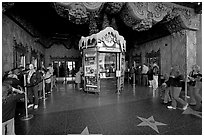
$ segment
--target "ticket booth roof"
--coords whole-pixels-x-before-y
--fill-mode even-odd
[[[113,29],[112,27],[107,27],[103,30],[102,30],[99,32],[95,34],[93,34],[90,36],[84,37],[82,36],[79,42],[79,49],[82,49],[87,48],[92,45],[96,45],[97,46],[96,42],[97,43],[100,43],[104,41],[105,41],[109,40],[106,38],[111,35],[113,37],[113,41],[115,42],[124,48],[126,48],[126,42],[123,36],[119,35],[118,31]]]

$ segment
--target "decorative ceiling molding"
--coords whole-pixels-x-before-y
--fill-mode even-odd
[[[173,4],[161,2],[138,2],[132,3],[130,2],[126,4],[126,9],[122,11],[122,18],[126,25],[133,28],[133,30],[142,31],[148,30],[150,28],[155,24],[161,21],[164,22],[164,20],[167,22],[174,19],[174,18],[178,16],[180,17],[180,21],[182,29],[186,29],[197,30],[199,29],[199,16],[194,13],[193,9],[186,8],[180,7],[182,6],[177,6]]]
[[[200,18],[199,18],[200,16],[196,14],[191,10],[185,8],[177,7],[173,7],[173,8],[170,12],[170,13],[165,16],[163,21],[162,21],[163,23],[175,21],[174,18],[177,18],[175,19],[180,20],[176,22],[178,23],[179,22],[182,24],[180,25],[183,29],[198,30],[199,28]]]
[[[79,3],[73,2],[61,2],[59,3],[55,3],[56,7],[57,13],[62,16],[69,19],[72,22],[76,24],[83,24],[88,22],[89,19],[89,23],[90,33],[91,34],[95,32],[98,32],[97,27],[96,19],[93,19],[98,17],[100,13],[102,8],[104,8],[105,14],[112,15],[115,14],[120,13],[122,19],[127,26],[132,27],[133,30],[140,31],[144,31],[150,29],[153,25],[166,19],[167,22],[176,17],[179,15],[182,21],[182,27],[186,29],[198,30],[199,26],[199,20],[197,16],[195,15],[194,11],[189,9],[190,8],[185,8],[181,6],[166,2],[126,2],[128,3],[120,2],[108,2],[104,3],[100,2],[77,2]],[[109,20],[109,24],[107,24],[107,22],[106,15],[104,15],[104,23],[102,24],[102,28],[106,28],[104,27],[103,26],[106,21],[106,25],[111,25]],[[91,18],[92,14],[93,15],[95,16]]]
[[[5,12],[9,9],[13,7],[15,3],[13,2],[2,2],[2,12]]]
[[[58,2],[54,3],[54,6],[56,10],[59,15],[65,18],[67,18],[73,23],[78,24],[82,24],[87,23],[88,19],[88,14],[86,9],[81,2],[67,2],[69,3],[65,2],[66,3],[61,2]]]

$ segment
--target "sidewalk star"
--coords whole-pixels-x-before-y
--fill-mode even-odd
[[[159,126],[168,125],[160,122],[158,122],[154,120],[153,116],[152,116],[147,119],[137,116],[141,121],[144,121],[136,126],[149,126],[150,127],[158,133],[159,133],[157,126]]]

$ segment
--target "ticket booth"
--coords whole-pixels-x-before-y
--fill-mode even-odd
[[[118,93],[123,90],[124,86],[125,63],[125,62],[126,40],[125,42],[124,37],[119,35],[118,31],[117,31],[110,27],[108,27],[96,34],[90,35],[92,36],[84,37],[82,36],[79,42],[79,50],[80,48],[82,55],[83,53],[82,65],[84,72],[84,90],[88,92],[96,92],[98,93],[103,91],[104,90],[110,90],[110,92],[114,92],[114,91]]]

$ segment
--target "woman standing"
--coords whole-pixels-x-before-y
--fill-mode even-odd
[[[183,80],[183,76],[180,72],[179,70],[179,66],[177,65],[175,66],[174,66],[171,73],[170,72],[171,81],[170,83],[172,95],[172,101],[171,106],[167,106],[167,108],[172,109],[176,109],[177,105],[177,102],[181,103],[183,106],[183,110],[186,110],[188,106],[188,103],[184,101],[184,100],[179,97],[182,87],[181,81]]]
[[[158,79],[159,71],[159,67],[155,62],[153,65],[153,91],[155,91],[158,87]]]

